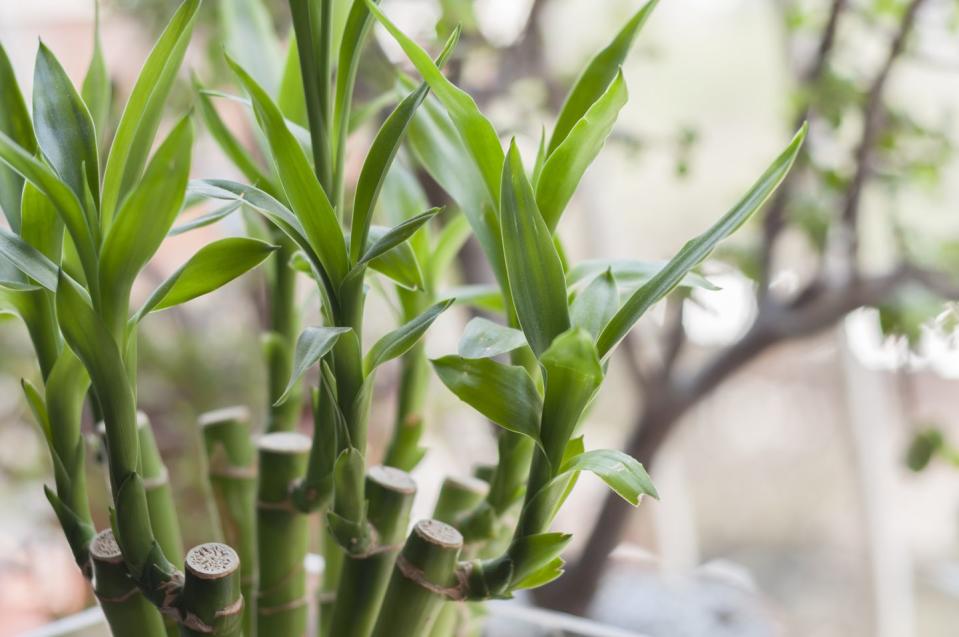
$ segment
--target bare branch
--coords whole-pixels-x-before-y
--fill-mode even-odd
[[[759,300],[761,304],[766,300],[772,275],[772,261],[774,248],[779,235],[785,225],[785,211],[792,194],[792,186],[803,168],[801,164],[793,168],[779,188],[770,204],[764,217],[763,234],[760,262]],[[833,0],[830,6],[830,11],[822,31],[816,54],[808,68],[800,77],[800,85],[806,88],[816,85],[821,79],[827,67],[829,58],[834,48],[840,19],[847,7],[847,0]],[[812,115],[812,105],[808,101],[797,115],[792,128],[796,129]],[[801,160],[807,153],[810,140],[806,140],[807,145],[800,158]]]
[[[842,214],[847,254],[854,259],[858,249],[858,220],[861,197],[864,186],[872,171],[872,158],[874,145],[883,127],[883,95],[888,79],[896,61],[904,51],[906,42],[914,26],[917,13],[925,0],[912,0],[906,9],[900,22],[898,30],[893,38],[885,60],[870,86],[863,109],[863,126],[861,138],[855,154],[855,172],[846,193]]]

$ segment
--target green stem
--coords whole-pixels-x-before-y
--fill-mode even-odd
[[[460,528],[464,535],[466,543],[472,545],[490,542],[503,535],[503,519],[522,497],[527,485],[534,448],[534,442],[526,436],[500,429],[498,440],[498,460],[490,480],[490,489],[486,501],[482,503],[462,520]],[[522,348],[510,354],[511,362],[515,365],[522,365],[535,379],[538,375],[538,363],[530,350]],[[509,324],[514,327],[518,327],[518,321],[512,316]]]
[[[528,437],[506,431],[500,431],[498,439],[498,462],[491,475],[489,493],[484,501],[461,519],[459,527],[463,533],[467,545],[481,545],[498,538],[503,519],[521,499],[528,475],[534,444]]]
[[[255,589],[257,574],[256,519],[255,510],[257,486],[256,450],[251,436],[248,410],[241,406],[204,413],[199,419],[207,461],[208,476],[216,505],[222,533],[227,544],[237,549],[241,565],[240,584],[244,600],[243,628],[245,637],[254,637],[256,628],[255,615],[256,608]]]
[[[332,188],[332,164],[330,160],[329,99],[330,82],[329,39],[331,1],[327,0],[289,0],[299,56],[311,138],[315,172],[328,197],[332,199],[335,194]]]
[[[90,544],[90,552],[95,579],[95,592],[114,637],[164,637],[166,633],[163,620],[158,610],[142,594],[133,580],[129,577],[121,552],[111,530],[107,529],[99,533]]]
[[[300,433],[279,432],[264,435],[258,441],[260,476],[258,488],[257,517],[257,553],[265,558],[259,561],[259,576],[257,592],[257,634],[264,637],[299,637],[305,633],[307,620],[306,577],[304,564],[309,542],[308,517],[297,511],[290,498],[291,490],[304,473],[311,440]]]
[[[229,546],[219,543],[206,543],[193,548],[187,554],[185,562],[185,581],[180,606],[182,617],[180,632],[181,637],[243,637],[242,613],[244,600],[240,590],[240,560],[236,552]]]
[[[177,569],[165,556],[152,529],[146,486],[139,472],[140,458],[135,395],[128,372],[115,349],[104,353],[108,358],[101,365],[85,361],[103,413],[109,472],[114,501],[116,538],[130,574],[147,597],[164,612],[171,612],[179,591],[182,576]]]
[[[398,552],[409,522],[409,514],[416,491],[416,486],[409,474],[398,469],[380,466],[371,468],[367,473],[368,519],[374,530],[375,542],[365,555],[346,555],[341,571],[337,588],[336,601],[332,614],[330,634],[339,637],[370,637]]]
[[[137,412],[138,436],[141,460],[141,473],[147,496],[151,525],[157,540],[166,557],[174,562],[182,561],[183,545],[176,508],[169,479],[169,473],[159,452],[149,419],[143,412]]]
[[[324,566],[321,585],[318,595],[319,620],[318,625],[318,634],[322,637],[328,637],[332,635],[331,631],[333,614],[336,598],[336,592],[345,558],[345,552],[330,532],[324,532],[321,537],[322,552],[324,561]]]
[[[489,487],[487,483],[475,478],[447,477],[442,486],[433,514],[434,519],[455,526],[458,519],[479,505],[487,494]],[[431,637],[448,637],[457,633],[455,628],[471,615],[461,601],[443,601],[436,621],[430,633]]]
[[[401,367],[398,391],[398,400],[392,437],[389,444],[384,464],[408,471],[416,467],[425,453],[419,444],[424,430],[423,408],[429,383],[430,366],[425,351],[425,347],[421,341],[403,355],[400,363]]]
[[[270,405],[267,416],[266,431],[270,432],[295,430],[302,407],[302,387],[299,383],[286,401],[280,405],[273,404],[283,393],[292,374],[294,350],[298,326],[296,307],[296,272],[288,264],[296,250],[291,241],[275,233],[273,240],[281,246],[274,258],[270,271],[268,287],[270,307],[270,329],[264,336],[264,344],[267,366]]]
[[[454,592],[454,572],[459,554],[462,548],[462,536],[455,528],[435,520],[424,520],[416,524],[397,559],[373,634],[374,637],[421,637],[429,633],[443,602]]]
[[[489,485],[480,479],[471,477],[451,477],[446,478],[441,487],[433,513],[433,519],[455,526],[462,515],[470,511],[480,504],[487,495],[489,490]]]

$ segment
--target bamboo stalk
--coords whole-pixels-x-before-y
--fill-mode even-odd
[[[270,313],[270,329],[262,336],[267,368],[269,399],[266,427],[266,432],[289,431],[295,430],[302,407],[302,384],[298,383],[286,401],[277,406],[276,401],[282,396],[292,373],[294,344],[296,340],[298,324],[296,309],[296,272],[288,265],[296,247],[281,232],[274,231],[272,240],[281,246],[273,258],[268,281]]]
[[[416,491],[416,485],[408,473],[391,467],[376,466],[368,471],[366,481],[369,506],[368,519],[373,528],[375,542],[363,555],[346,555],[339,578],[336,600],[331,619],[330,634],[339,637],[370,637],[402,541],[408,526],[410,511]]]
[[[183,559],[183,545],[176,507],[169,479],[169,473],[160,454],[148,416],[144,413],[137,411],[137,428],[139,441],[141,472],[146,492],[151,524],[159,544],[167,558],[176,564]]]
[[[206,454],[208,475],[217,509],[222,534],[226,543],[236,549],[240,562],[240,585],[244,600],[243,619],[244,635],[254,637],[256,625],[256,604],[255,595],[257,574],[256,518],[257,467],[255,446],[250,432],[249,411],[242,406],[206,412],[199,419]]]
[[[240,558],[232,548],[222,543],[206,543],[192,548],[187,554],[185,562],[185,579],[180,606],[182,617],[180,637],[243,637],[243,597],[240,590]]]
[[[292,432],[277,432],[263,435],[257,442],[260,468],[257,501],[257,553],[265,558],[259,561],[259,574],[256,597],[257,613],[257,634],[266,637],[299,637],[305,633],[307,620],[306,576],[304,564],[309,542],[308,517],[295,509],[290,498],[292,488],[304,474],[311,441],[304,435]]]
[[[455,526],[460,516],[476,507],[486,496],[489,490],[489,485],[482,480],[472,477],[460,477],[450,476],[445,479],[441,488],[433,513],[433,519]]]
[[[442,485],[433,514],[434,519],[455,526],[460,517],[472,510],[481,503],[486,496],[489,489],[489,484],[477,478],[467,477],[447,477]],[[457,626],[463,627],[472,616],[472,606],[459,601],[443,601],[436,620],[430,633],[432,637],[448,637],[458,633]]]
[[[163,552],[171,562],[181,560],[183,555],[182,541],[175,504],[169,482],[169,474],[160,454],[148,417],[145,413],[137,411],[136,416],[137,436],[140,454],[140,467],[143,484],[146,494],[151,528]],[[101,421],[96,428],[106,452],[107,451],[106,425]]]
[[[457,589],[452,586],[456,565],[463,543],[462,535],[453,527],[435,520],[422,520],[415,525],[397,559],[373,634],[374,637],[420,637],[428,635],[444,600],[455,595]]]
[[[326,526],[325,516],[321,516],[321,525],[323,529],[320,541],[324,563],[324,567],[317,600],[318,604],[319,619],[317,627],[319,637],[328,637],[332,635],[331,631],[333,612],[339,580],[345,558],[344,551],[335,538],[327,531]]]
[[[405,470],[410,471],[417,466],[424,455],[424,451],[419,444],[424,429],[423,408],[428,387],[430,370],[423,343],[421,341],[401,357],[401,367],[398,391],[397,406],[392,436],[383,464]]]
[[[181,560],[183,554],[182,541],[175,504],[169,482],[169,474],[160,454],[149,420],[145,413],[136,411],[136,432],[139,455],[139,465],[142,488],[144,492],[150,527],[163,555],[172,563]],[[176,618],[168,613],[163,617],[168,637],[174,637],[180,632]],[[96,428],[101,437],[104,450],[109,453],[106,425],[101,421]]]
[[[94,591],[106,618],[114,637],[163,637],[167,634],[163,619],[156,607],[145,598],[129,575],[118,545],[111,529],[106,529],[96,535],[89,548],[94,574]]]

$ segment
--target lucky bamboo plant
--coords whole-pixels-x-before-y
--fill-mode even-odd
[[[679,285],[707,285],[691,271],[761,206],[790,168],[806,131],[801,130],[738,204],[664,265],[590,263],[570,268],[555,229],[582,176],[603,146],[627,97],[620,65],[655,3],[646,4],[580,75],[529,171],[514,140],[505,152],[498,133],[469,96],[441,74],[460,34],[455,28],[435,59],[393,25],[373,1],[289,0],[294,32],[283,74],[268,86],[269,75],[226,56],[260,133],[262,162],[225,126],[211,100],[219,94],[200,87],[199,110],[209,130],[251,184],[215,178],[187,183],[193,130],[188,118],[181,119],[150,157],[165,100],[185,51],[200,2],[185,0],[158,41],[124,110],[101,172],[97,145],[106,73],[98,61],[81,97],[48,51],[40,49],[32,122],[4,57],[0,59],[0,157],[11,170],[0,173],[1,200],[12,230],[0,232],[0,254],[22,273],[2,285],[4,302],[24,318],[34,342],[44,382],[43,391],[25,382],[25,392],[49,441],[57,490],[47,492],[82,568],[93,561],[95,586],[116,635],[146,634],[300,636],[306,633],[309,603],[304,563],[310,543],[310,514],[321,512],[324,566],[317,634],[338,637],[447,636],[462,628],[454,604],[508,596],[559,577],[570,536],[549,529],[581,471],[592,471],[632,504],[656,491],[641,464],[619,451],[586,449],[579,427],[605,376],[616,345],[648,309]],[[254,438],[248,410],[232,409],[206,414],[201,421],[212,487],[227,544],[204,544],[188,552],[183,573],[174,566],[176,545],[160,536],[170,521],[147,489],[163,471],[147,423],[136,411],[136,332],[148,314],[209,292],[270,257],[269,395],[273,403],[263,435]],[[499,290],[458,293],[459,300],[502,310],[502,323],[477,318],[467,326],[458,354],[434,359],[431,366],[446,387],[503,429],[495,468],[445,482],[433,519],[408,524],[417,485],[406,471],[418,463],[427,362],[420,341],[429,326],[456,300],[437,285],[470,230],[476,235],[496,276]],[[168,233],[188,197],[226,201],[226,206],[171,232],[202,226],[243,208],[266,221],[269,241],[236,237],[210,243],[158,288],[135,312],[130,310],[133,281]],[[94,536],[83,479],[80,416],[87,386],[104,426],[113,502],[112,529]],[[419,83],[394,70],[395,85],[354,118],[357,76],[376,21],[397,41],[422,78]],[[397,428],[384,466],[367,466],[368,420],[379,366],[403,358]],[[366,294],[379,283],[372,270],[395,282],[403,323],[366,348],[363,335]],[[368,119],[395,100],[369,145],[355,184],[346,184],[346,151],[352,121]],[[441,209],[431,208],[413,178],[413,161],[446,190],[462,212],[431,236],[429,227]],[[297,337],[293,277],[304,272],[317,287],[321,324],[304,328]],[[316,368],[310,395],[312,438],[297,432],[298,386]],[[378,209],[393,226],[373,225]],[[238,3],[262,17],[257,2]]]
[[[440,210],[430,209],[387,229],[371,225],[379,194],[410,120],[429,90],[425,84],[410,92],[396,107],[375,136],[354,190],[348,232],[344,226],[344,164],[356,70],[372,19],[364,3],[353,3],[341,34],[336,76],[332,75],[332,22],[329,3],[292,3],[295,49],[291,48],[288,67],[300,69],[301,87],[282,82],[276,99],[231,57],[228,63],[246,92],[262,136],[270,166],[264,169],[238,144],[209,105],[204,115],[219,141],[254,185],[212,179],[194,184],[195,194],[236,202],[260,213],[298,247],[293,262],[274,264],[278,268],[303,267],[317,284],[325,326],[306,328],[296,341],[291,378],[274,405],[287,403],[295,385],[310,367],[320,365],[320,385],[313,393],[314,434],[312,443],[295,433],[268,434],[259,439],[260,463],[256,526],[259,565],[255,596],[257,621],[247,629],[263,634],[300,634],[305,628],[307,613],[302,565],[307,548],[307,514],[324,509],[327,532],[325,594],[335,595],[338,603],[325,605],[320,626],[331,635],[368,634],[388,580],[398,542],[402,539],[413,494],[410,477],[397,469],[365,472],[367,420],[376,367],[409,351],[450,301],[416,306],[408,321],[363,352],[362,335],[367,269],[375,269],[401,284],[424,288],[424,271],[407,241]],[[289,104],[288,91],[303,96],[308,134],[299,136],[280,104]],[[455,33],[440,58],[448,55],[456,41]]]
[[[131,294],[136,276],[156,252],[183,206],[190,166],[194,130],[188,117],[182,118],[150,156],[166,101],[189,41],[200,1],[186,0],[176,12],[145,63],[109,144],[101,153],[111,96],[99,41],[80,95],[51,51],[40,44],[35,67],[32,119],[5,54],[0,48],[0,151],[4,212],[11,230],[0,230],[0,254],[18,273],[1,284],[3,305],[23,318],[34,344],[44,381],[42,391],[25,380],[23,389],[46,438],[55,470],[56,491],[46,491],[81,568],[90,577],[115,635],[238,633],[241,607],[237,554],[226,545],[202,545],[187,553],[185,575],[171,563],[182,560],[178,526],[166,483],[166,474],[147,423],[136,410],[137,334],[140,323],[152,312],[178,305],[217,288],[262,262],[277,246],[251,238],[221,239],[202,248],[131,312]],[[102,416],[113,501],[111,529],[94,536],[83,471],[84,446],[79,428],[87,387],[95,412]]]
[[[448,566],[432,580],[433,605],[451,599],[483,599],[508,595],[515,590],[543,585],[562,574],[561,552],[570,536],[548,530],[581,470],[591,471],[634,505],[642,494],[656,494],[642,466],[624,453],[608,450],[585,451],[582,436],[574,437],[577,427],[600,386],[612,351],[646,310],[673,290],[708,256],[717,243],[739,228],[767,199],[790,169],[805,135],[804,127],[741,200],[709,230],[687,243],[674,258],[654,272],[621,302],[615,265],[570,269],[555,229],[584,172],[601,149],[627,96],[620,67],[635,35],[656,3],[650,2],[637,13],[609,45],[589,63],[566,99],[550,138],[543,135],[535,162],[528,174],[514,140],[505,153],[495,130],[468,95],[447,80],[423,49],[406,36],[370,1],[369,9],[396,40],[441,103],[446,117],[434,112],[433,127],[410,136],[420,162],[463,207],[497,277],[505,311],[506,326],[475,318],[461,341],[459,355],[439,358],[432,363],[442,382],[460,398],[511,433],[529,439],[532,458],[526,474],[524,454],[501,455],[496,471],[523,475],[522,506],[509,543],[500,554]],[[399,564],[381,616],[381,627],[396,626],[387,612],[408,607],[406,587],[400,580],[419,580]],[[408,634],[429,629],[430,619],[425,614]],[[643,264],[620,264],[633,280]],[[504,364],[493,357],[513,352],[513,365]],[[585,285],[568,288],[583,278]],[[520,439],[511,435],[514,450]],[[470,524],[469,513],[459,521]]]

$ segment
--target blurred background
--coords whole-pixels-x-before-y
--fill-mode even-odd
[[[585,475],[554,526],[575,533],[566,577],[529,600],[653,637],[718,636],[889,637],[953,637],[959,624],[959,460],[949,441],[959,444],[957,315],[950,299],[959,299],[959,166],[954,155],[959,101],[959,5],[947,0],[667,0],[656,9],[623,68],[631,97],[606,148],[587,175],[560,229],[574,261],[592,258],[666,259],[736,201],[804,119],[812,125],[805,152],[777,196],[702,269],[721,290],[676,293],[647,316],[614,359],[608,380],[584,428],[588,445],[623,447],[647,465],[662,497],[634,511],[607,495],[601,483]],[[458,22],[465,32],[449,73],[470,92],[504,135],[516,135],[529,157],[581,67],[640,5],[637,0],[382,0],[385,9],[407,33],[431,47]],[[196,416],[207,409],[241,403],[263,412],[266,400],[259,337],[263,287],[256,273],[208,297],[150,318],[141,336],[141,408],[150,415],[176,491],[187,546],[210,539],[212,525],[204,494]],[[0,635],[15,635],[93,603],[40,487],[52,474],[44,444],[20,395],[19,378],[37,376],[27,335],[17,319],[0,320]],[[79,85],[92,52],[94,11],[91,0],[0,1],[0,37],[28,97],[38,35],[51,48]],[[429,512],[441,477],[496,458],[490,425],[434,382],[426,436],[430,454],[417,471],[420,514]],[[102,0],[100,20],[104,49],[119,110],[157,33],[177,4],[173,0]],[[184,66],[214,86],[231,87],[220,53],[232,27],[222,19],[221,5],[248,0],[210,0]],[[147,291],[208,239],[245,232],[238,219],[172,238],[142,278]],[[388,438],[395,370],[379,374],[383,400],[373,406],[372,459]],[[194,155],[194,177],[239,177],[205,133]],[[430,355],[452,352],[469,314],[462,310],[446,314],[429,333]],[[482,281],[489,274],[469,244],[446,284]],[[90,483],[99,525],[106,525],[107,495],[102,467],[92,461]],[[194,97],[186,72],[168,110],[171,117],[190,109]],[[241,106],[224,105],[224,115],[239,135],[253,138]],[[290,30],[284,2],[268,2],[277,33]],[[377,43],[395,64],[407,66],[392,41],[377,30]],[[376,128],[368,125],[351,140],[359,159]],[[375,334],[389,328],[385,317],[368,328]],[[305,313],[317,311],[303,285]],[[281,51],[247,51],[252,57],[281,55]]]

